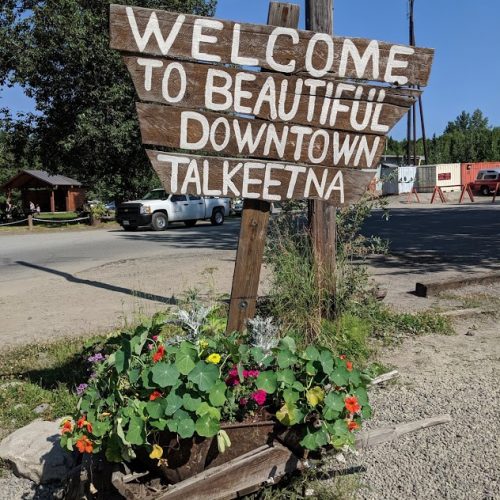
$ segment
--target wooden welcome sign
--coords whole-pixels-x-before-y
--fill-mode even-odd
[[[167,192],[208,196],[241,197],[245,199],[229,309],[228,332],[245,329],[247,319],[254,315],[271,201],[309,198],[337,206],[355,203],[366,191],[385,145],[385,136],[413,105],[428,81],[434,50],[355,38],[334,37],[329,34],[298,30],[299,10],[298,5],[270,2],[268,25],[254,25],[127,6],[110,5],[111,47],[121,51],[141,102],[137,106],[143,144],[168,148],[165,152],[148,148],[147,153]],[[335,241],[320,240],[317,221],[333,226],[332,211],[328,209],[328,216],[314,218],[311,228],[313,243],[323,254],[334,251]],[[322,257],[318,253],[317,264],[323,266]]]
[[[364,193],[375,173],[362,170],[375,168],[384,149],[385,136],[415,101],[421,91],[404,87],[408,85],[426,86],[433,56],[433,50],[362,39],[337,37],[290,28],[237,23],[196,16],[111,4],[111,47],[126,53],[124,57],[140,99],[149,103],[137,103],[143,144],[173,148],[176,153],[148,150],[149,159],[169,193],[235,197],[272,201],[309,198],[327,200],[339,206],[357,201]]]

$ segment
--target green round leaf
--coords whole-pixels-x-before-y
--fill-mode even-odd
[[[324,350],[320,353],[320,357],[319,359],[321,363],[324,373],[329,375],[332,372],[333,368],[333,358],[331,352],[326,350]]]
[[[168,416],[172,415],[183,406],[183,399],[176,394],[175,392],[170,392],[165,401],[166,401],[166,407],[164,411],[165,415]]]
[[[286,385],[290,385],[290,386],[296,381],[294,373],[291,369],[285,369],[277,372],[277,381],[285,383]]]
[[[223,406],[227,399],[226,396],[226,392],[227,386],[222,380],[214,385],[210,391],[209,395],[209,399],[210,403],[214,406]]]
[[[346,369],[342,367],[338,367],[331,373],[330,377],[331,379],[335,384],[336,385],[341,387],[347,385],[348,381],[347,375],[348,373]]]
[[[195,425],[194,421],[190,418],[186,418],[184,419],[179,421],[177,427],[177,432],[181,438],[188,438],[192,437],[195,431]]]
[[[201,398],[194,398],[189,394],[187,393],[183,395],[183,405],[184,409],[185,409],[192,412],[196,411],[197,409],[200,405],[202,401]]]
[[[315,361],[319,359],[320,354],[317,348],[311,345],[307,347],[302,356],[303,359]]]
[[[275,372],[271,371],[265,371],[260,373],[256,380],[256,384],[257,388],[265,391],[269,394],[273,394],[276,390],[277,386],[277,376]]]
[[[141,445],[145,443],[146,437],[144,425],[144,421],[139,417],[133,416],[130,420],[126,437],[127,442],[133,445]]]
[[[339,412],[343,410],[344,406],[344,396],[339,393],[329,392],[325,398],[325,406],[331,410]]]
[[[296,352],[296,345],[295,340],[291,337],[287,336],[283,338],[282,338],[279,343],[279,347],[283,349],[287,349],[294,353]]]
[[[287,349],[280,351],[277,356],[277,360],[279,367],[283,369],[292,366],[297,360],[297,359],[291,351]]]
[[[215,436],[220,429],[220,425],[219,421],[207,414],[201,417],[196,421],[195,428],[197,434],[203,437],[211,437]]]
[[[187,375],[193,370],[195,366],[195,362],[193,361],[191,352],[180,351],[176,354],[175,361],[175,365],[179,371],[183,375]]]
[[[180,372],[175,365],[162,362],[158,362],[151,370],[153,382],[161,387],[165,387],[172,386],[176,385],[179,379]]]
[[[146,409],[150,417],[157,419],[158,419],[163,416],[164,412],[164,401],[160,400],[156,400],[154,401],[149,401],[146,405]]]
[[[188,374],[188,379],[196,384],[200,390],[205,392],[209,392],[219,378],[219,371],[218,367],[213,364],[204,362],[205,361],[199,361],[195,366],[195,368]]]

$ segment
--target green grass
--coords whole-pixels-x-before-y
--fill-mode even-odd
[[[35,217],[51,220],[61,220],[61,221],[73,219],[78,218],[78,213],[76,212],[54,212],[56,213],[48,212],[43,212],[38,215]]]
[[[80,339],[63,339],[56,342],[44,344],[32,344],[0,352],[0,437],[4,437],[8,433],[27,424],[36,418],[54,419],[65,415],[74,413],[77,401],[75,387],[86,380],[88,376],[82,353],[88,340]],[[47,403],[50,407],[43,413],[38,415],[33,412],[34,408],[43,403]]]

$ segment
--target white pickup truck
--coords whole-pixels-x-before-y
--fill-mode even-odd
[[[166,230],[170,222],[182,222],[189,227],[195,225],[198,220],[210,219],[212,225],[221,225],[230,212],[230,198],[206,198],[199,196],[189,195],[169,194],[163,189],[154,189],[145,195],[142,199],[126,202],[119,205],[116,212],[116,220],[124,229],[130,231],[135,230],[140,226],[150,226],[156,231]]]

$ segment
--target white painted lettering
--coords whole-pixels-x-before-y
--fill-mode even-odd
[[[244,66],[257,66],[259,62],[257,58],[243,57],[239,55],[240,45],[240,36],[241,26],[239,23],[235,23],[233,29],[233,33],[231,53],[231,63]]]
[[[262,180],[257,178],[250,178],[250,169],[260,170],[266,168],[262,163],[252,162],[244,162],[243,172],[242,195],[243,198],[247,198],[256,199],[260,198],[260,193],[248,191],[251,185],[258,185],[262,184]]]
[[[137,64],[145,67],[144,80],[144,88],[146,91],[150,91],[152,87],[152,72],[153,68],[160,68],[163,66],[163,62],[159,60],[146,58],[137,58]]]
[[[292,40],[293,44],[299,44],[299,36],[297,30],[289,28],[276,27],[272,32],[268,39],[266,50],[266,60],[270,68],[276,71],[286,73],[291,73],[295,71],[296,61],[292,59],[288,64],[281,64],[275,61],[274,56],[274,50],[276,42],[279,36],[289,36]]]
[[[404,85],[408,82],[408,78],[406,76],[398,75],[393,74],[394,69],[400,68],[401,69],[407,68],[408,64],[408,60],[398,60],[397,57],[399,55],[405,55],[409,56],[414,54],[414,49],[410,47],[401,46],[397,45],[393,45],[390,50],[387,63],[385,72],[384,81],[390,83],[395,83],[398,85]]]
[[[182,194],[186,194],[193,191],[188,189],[189,185],[190,184],[194,183],[196,192],[199,196],[201,193],[201,184],[197,161],[194,158],[189,164],[186,173],[180,192]]]
[[[210,68],[207,73],[205,92],[205,108],[216,111],[224,111],[231,108],[233,101],[233,95],[230,91],[232,84],[232,78],[226,71],[218,69]],[[217,77],[223,80],[222,86],[216,85],[214,81]],[[214,94],[218,95],[223,97],[223,102],[215,102],[221,99],[214,99]]]
[[[252,108],[241,104],[242,99],[252,99],[252,93],[248,91],[242,90],[242,82],[245,81],[250,82],[255,81],[257,77],[253,74],[240,72],[241,73],[237,73],[235,80],[234,99],[234,108],[235,112],[245,114],[252,114]]]
[[[350,57],[353,61],[356,72],[357,78],[376,79],[379,77],[379,48],[377,40],[373,40],[369,43],[362,56],[360,56],[358,49],[352,40],[346,38],[343,45],[339,68],[339,76],[343,78],[346,74],[347,66]],[[367,69],[370,59],[372,62],[372,72],[367,75]]]
[[[315,33],[308,43],[305,59],[305,66],[310,75],[314,77],[322,77],[332,68],[334,57],[334,44],[333,39],[330,35],[323,33]],[[326,44],[327,54],[325,58],[322,53],[318,60],[323,62],[323,68],[315,68],[313,64],[313,55],[318,52],[316,45],[319,42]]]
[[[177,103],[181,101],[184,97],[186,92],[187,86],[187,79],[185,70],[182,64],[178,62],[174,62],[169,64],[165,70],[162,82],[162,95],[165,100],[170,103]],[[176,96],[171,96],[169,89],[169,83],[171,75],[174,70],[178,73],[178,79],[180,86],[179,90]]]
[[[206,117],[197,112],[191,111],[183,111],[181,114],[179,148],[191,150],[196,150],[203,149],[208,142],[210,129],[208,121]],[[191,128],[192,131],[194,127],[189,124],[190,120],[199,122],[202,132],[201,137],[196,141],[191,141],[188,137],[188,133]]]
[[[264,179],[263,188],[262,198],[271,201],[281,201],[281,195],[274,195],[269,193],[269,189],[273,187],[277,187],[281,185],[281,181],[272,178],[272,170],[282,170],[285,168],[284,165],[269,163],[266,166]]]
[[[193,58],[201,61],[214,62],[221,62],[221,57],[217,55],[201,52],[200,47],[200,43],[217,44],[218,40],[216,36],[203,34],[203,28],[206,28],[214,30],[222,30],[224,26],[222,22],[210,19],[203,19],[197,18],[194,23],[193,29],[192,48],[191,52]]]
[[[134,12],[132,7],[126,7],[127,16],[131,30],[139,52],[143,52],[145,50],[152,35],[155,37],[160,51],[162,55],[167,55],[181,28],[185,20],[185,16],[181,14],[178,16],[171,30],[166,39],[164,39],[159,25],[157,16],[155,12],[151,13],[149,20],[143,35],[140,35]]]
[[[333,191],[339,191],[340,203],[343,204],[344,202],[344,190],[343,175],[341,170],[339,170],[334,177],[329,187],[324,196],[327,201],[330,197]]]

